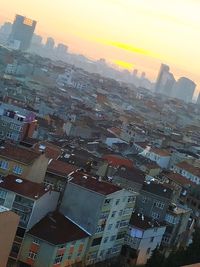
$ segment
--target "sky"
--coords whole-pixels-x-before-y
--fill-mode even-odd
[[[197,83],[197,89],[200,90],[200,0],[55,0],[0,0],[0,25],[5,21],[13,21],[15,14],[19,14],[24,15],[37,21],[36,33],[46,37],[50,36],[55,38],[56,42],[61,42],[69,45],[69,51],[82,54],[94,59],[104,58],[109,62],[130,70],[137,68],[140,72],[145,71],[147,75],[151,80],[155,80],[161,63],[168,64],[177,79],[183,75],[193,80]]]

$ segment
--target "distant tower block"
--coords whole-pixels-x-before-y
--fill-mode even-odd
[[[12,30],[10,35],[8,39],[8,42],[11,43],[18,42],[19,44],[19,49],[23,51],[27,50],[30,46],[33,35],[36,25],[36,21],[25,17],[20,15],[16,15],[15,19],[12,26]]]
[[[133,70],[133,75],[136,76],[137,76],[138,72],[138,70],[136,69]]]
[[[143,80],[146,76],[146,73],[144,72],[142,72],[141,77]]]

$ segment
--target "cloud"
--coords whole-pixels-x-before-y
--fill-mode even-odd
[[[128,44],[119,42],[104,40],[99,40],[99,42],[104,44],[105,45],[114,47],[119,49],[128,51],[134,53],[146,56],[155,58],[159,58],[160,60],[161,56],[148,50],[141,48],[137,47],[133,45]]]

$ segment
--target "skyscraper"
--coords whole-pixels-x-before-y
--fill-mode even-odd
[[[196,84],[191,80],[185,77],[182,77],[174,84],[173,89],[173,93],[174,97],[175,97],[188,103],[192,101],[193,96],[196,86]]]
[[[196,103],[198,105],[200,105],[200,94],[199,92],[198,97]]]
[[[166,64],[161,64],[160,70],[158,75],[155,87],[155,93],[158,93],[163,94],[167,96],[171,96],[172,90],[172,88],[175,82],[175,79],[172,73],[170,73],[170,69],[169,66],[165,65]]]
[[[53,50],[54,48],[55,42],[53,38],[49,37],[48,37],[46,42],[45,47],[50,50]]]
[[[30,19],[20,15],[16,15],[13,24],[11,33],[9,37],[9,43],[12,43],[17,41],[19,44],[19,49],[23,51],[27,50],[30,46],[31,41],[36,25],[36,21]]]
[[[56,50],[56,56],[60,59],[61,59],[67,55],[68,47],[65,45],[60,43],[60,44],[57,45]]]

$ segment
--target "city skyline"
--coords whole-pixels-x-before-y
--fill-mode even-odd
[[[196,1],[180,1],[178,0],[174,2],[172,8],[170,8],[171,0],[160,3],[154,0],[149,4],[147,0],[139,1],[125,1],[117,0],[101,1],[97,0],[92,2],[91,0],[73,2],[60,0],[57,4],[51,3],[47,4],[46,0],[41,3],[38,0],[27,3],[23,0],[10,2],[10,0],[2,5],[0,16],[0,25],[5,21],[12,22],[16,13],[24,15],[33,19],[37,20],[38,24],[36,28],[36,33],[41,35],[46,38],[51,35],[57,42],[62,42],[69,46],[69,51],[82,54],[95,59],[104,58],[109,62],[130,70],[134,68],[145,71],[150,79],[155,81],[161,63],[169,64],[176,79],[182,76],[188,77],[197,83],[197,90],[199,90],[200,80],[198,73],[199,65],[198,60],[194,61],[194,58],[200,58],[200,53],[198,50],[198,46],[200,39],[198,22],[200,22],[197,11],[200,4]],[[38,4],[41,8],[38,11]],[[55,16],[56,20],[51,18]],[[188,14],[192,12],[192,16]]]

